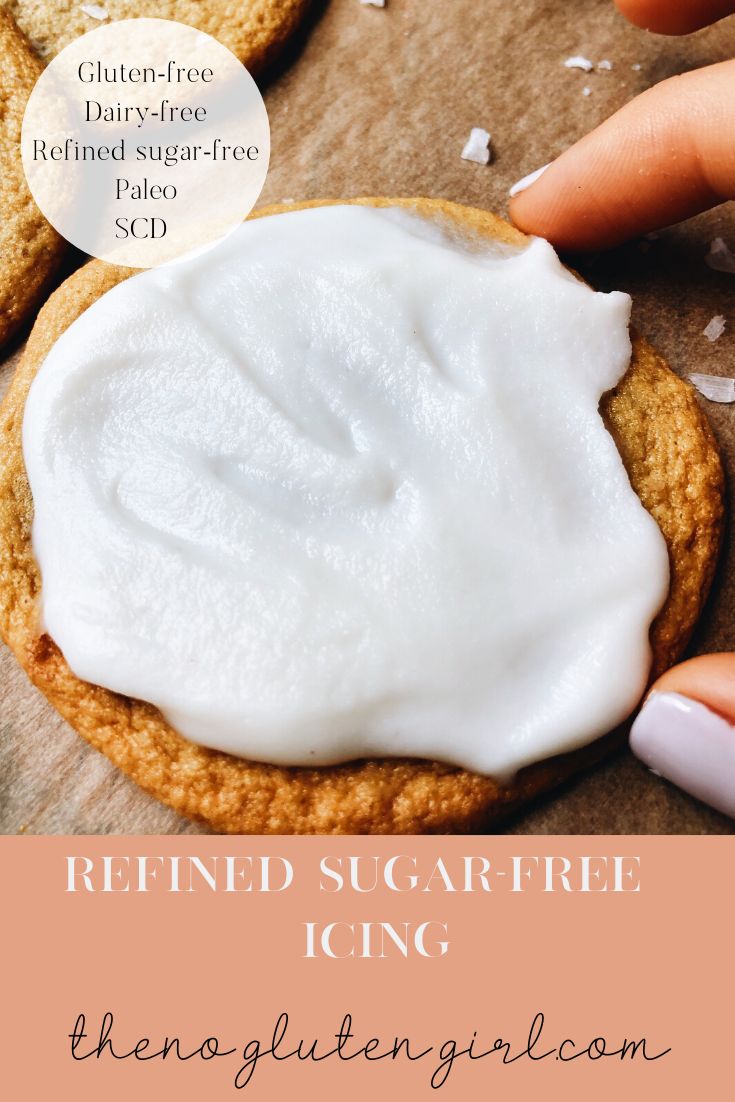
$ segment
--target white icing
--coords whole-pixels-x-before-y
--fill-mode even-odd
[[[330,763],[368,755],[409,755],[445,761],[503,776],[535,759],[582,744],[612,728],[632,710],[645,685],[649,663],[648,625],[665,596],[668,574],[665,542],[633,491],[596,408],[601,394],[614,385],[629,364],[628,296],[596,293],[565,271],[549,245],[537,239],[524,251],[461,242],[406,212],[335,206],[253,220],[208,253],[133,277],[99,299],[57,340],[31,388],[24,421],[24,453],[35,504],[34,547],[41,570],[43,623],[78,676],[158,705],[175,728],[194,741],[249,758],[288,764]]]

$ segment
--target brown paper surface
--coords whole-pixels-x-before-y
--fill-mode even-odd
[[[607,0],[515,0],[387,0],[384,10],[354,0],[316,3],[311,25],[264,88],[272,129],[271,168],[261,202],[366,195],[442,197],[504,213],[508,188],[515,180],[545,163],[639,92],[667,76],[735,56],[735,18],[681,40],[657,37],[628,25]],[[6,648],[0,649],[0,831],[4,833],[192,833],[202,831],[147,796],[76,735],[29,684]],[[735,249],[735,216],[730,205],[646,241],[574,263],[590,281],[603,289],[619,288],[633,294],[635,323],[680,373],[696,371],[735,376],[735,277],[710,271],[703,262],[711,238],[723,235]],[[650,774],[626,751],[599,769],[552,794],[513,820],[506,829],[518,833],[733,833],[733,824]],[[712,597],[690,653],[729,649],[735,644],[733,605],[735,562],[727,545]],[[731,476],[735,462],[735,407],[705,404]],[[487,168],[461,160],[460,152],[472,125],[491,131],[494,157]],[[580,72],[564,69],[564,58],[576,54],[613,61],[613,71]],[[714,314],[725,314],[729,328],[714,345],[701,332]],[[0,388],[7,384],[15,355],[0,370]]]

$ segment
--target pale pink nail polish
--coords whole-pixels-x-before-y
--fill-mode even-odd
[[[509,190],[509,196],[512,198],[531,187],[550,166],[551,162],[534,171],[516,182]]]
[[[633,725],[630,734],[630,748],[650,769],[723,813],[735,817],[735,727],[703,705],[680,694],[663,692],[651,694]]]

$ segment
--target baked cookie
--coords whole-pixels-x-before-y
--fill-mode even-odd
[[[20,149],[21,126],[27,99],[41,71],[42,67],[8,13],[0,8],[0,213],[0,346],[7,341],[42,297],[56,269],[65,246],[64,241],[43,217],[34,202],[25,180]]]
[[[310,0],[101,0],[99,4],[87,5],[97,13],[90,15],[77,0],[5,0],[5,4],[42,59],[49,60],[73,39],[109,21],[146,17],[172,20],[198,28],[222,42],[254,73],[260,71],[278,52],[300,22]]]
[[[148,791],[182,813],[207,822],[215,831],[252,833],[390,833],[459,832],[490,823],[604,755],[620,736],[619,732],[582,749],[525,768],[508,785],[452,767],[422,761],[376,760],[318,769],[277,767],[251,763],[193,745],[175,732],[154,707],[78,680],[53,642],[38,630],[37,613],[40,579],[31,544],[32,502],[23,462],[21,436],[24,405],[32,379],[56,339],[90,304],[131,273],[94,261],[73,275],[52,297],[42,310],[2,409],[0,431],[0,630],[31,679],[82,735]],[[635,336],[630,370],[602,404],[603,417],[617,444],[635,491],[658,523],[668,547],[671,567],[670,593],[651,630],[654,677],[680,656],[703,604],[716,563],[723,519],[723,475],[715,442],[690,386],[677,378],[646,342]],[[439,200],[357,200],[379,206],[403,206],[425,217],[451,221],[464,231],[511,244],[524,244],[524,236],[494,215]],[[281,212],[296,207],[259,210],[253,217]]]

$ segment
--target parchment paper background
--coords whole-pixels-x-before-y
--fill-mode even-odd
[[[369,195],[421,195],[442,197],[503,212],[510,184],[546,162],[638,92],[672,74],[735,56],[735,18],[681,40],[656,37],[627,25],[608,0],[388,0],[384,9],[363,6],[356,0],[317,1],[310,26],[264,86],[272,130],[272,161],[262,203],[291,199]],[[195,833],[201,830],[149,798],[74,733],[30,685],[6,649],[0,649],[0,833]],[[724,236],[735,249],[735,216],[731,205],[664,233],[656,242],[635,243],[614,253],[573,261],[601,289],[621,288],[634,296],[634,322],[680,373],[696,370],[735,376],[735,277],[710,271],[703,262],[712,236]],[[516,833],[732,833],[734,825],[651,775],[626,752],[518,816],[506,829]],[[691,653],[734,647],[735,560],[728,546],[710,603]],[[706,405],[732,477],[735,461],[735,407]],[[487,168],[462,161],[459,154],[471,126],[482,126],[492,133],[494,160]],[[614,70],[588,73],[564,69],[565,57],[580,53],[595,61],[611,59]],[[729,330],[713,346],[700,334],[713,314],[725,314]],[[18,348],[0,369],[0,389],[5,389]]]

